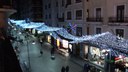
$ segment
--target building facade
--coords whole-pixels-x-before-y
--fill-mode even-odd
[[[76,25],[73,29],[76,31],[74,32],[69,30],[69,32],[73,33],[74,35],[81,36],[87,34],[87,35],[91,34],[96,34],[108,31],[116,35],[124,38],[128,38],[127,35],[127,5],[128,1],[126,0],[120,0],[114,1],[116,0],[107,0],[103,1],[103,0],[94,1],[90,0],[57,0],[52,2],[52,0],[44,0],[44,5],[43,3],[44,11],[44,21],[48,24],[50,24],[54,26],[63,27],[70,29],[71,27],[68,25],[71,24],[72,26]]]
[[[58,0],[53,0],[55,1],[51,0],[43,0],[43,8],[44,18],[43,18],[45,23],[50,26],[56,26],[57,25],[57,21],[58,9],[58,3],[59,5]]]
[[[44,14],[44,22],[49,25],[53,26],[62,27],[66,28],[69,32],[73,34],[79,36],[83,36],[81,35],[86,34],[86,29],[84,28],[85,24],[85,20],[83,19],[85,19],[83,7],[85,5],[82,3],[85,3],[81,0],[58,0],[54,1],[50,0],[44,0],[43,4],[44,10],[43,8]]]
[[[85,3],[86,16],[87,18],[86,17],[87,30],[88,32],[86,33],[92,34],[96,34],[108,31],[116,35],[124,38],[128,38],[127,35],[128,34],[127,29],[127,24],[128,26],[127,21],[128,23],[127,18],[127,14],[128,16],[127,12],[128,8],[127,10],[128,3],[127,5],[128,1],[126,0],[107,0],[103,1],[103,0],[94,1],[90,0],[86,0]]]
[[[33,0],[26,0],[28,1],[24,0],[17,0],[19,1],[15,0],[14,1],[13,3],[15,8],[18,12],[17,14],[12,17],[12,18],[17,19],[30,19],[31,21],[38,22],[43,22],[43,9],[42,4],[43,4],[42,0],[37,0],[39,1]]]

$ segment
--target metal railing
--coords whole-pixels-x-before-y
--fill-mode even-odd
[[[59,23],[60,22],[64,22],[64,17],[60,18],[58,18]]]
[[[109,22],[120,22],[127,23],[128,21],[128,17],[109,17]]]
[[[103,18],[86,18],[87,22],[102,22],[103,20]]]

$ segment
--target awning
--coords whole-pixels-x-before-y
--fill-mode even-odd
[[[72,35],[69,33],[63,28],[55,32],[58,34],[58,35],[66,39],[71,40],[78,40],[79,38],[79,37]]]
[[[12,20],[11,18],[10,22],[16,25],[19,25],[27,23],[24,21],[26,20]]]
[[[62,28],[54,27],[50,27],[44,24],[44,25],[41,26],[34,29],[44,32],[47,31],[56,31],[61,29]]]
[[[22,24],[20,26],[23,28],[35,28],[43,26],[44,23],[41,23],[32,22],[28,23]]]
[[[75,40],[68,43],[83,43],[81,42],[85,43],[84,42],[89,44],[92,45],[99,47],[101,49],[110,49],[114,52],[113,53],[115,52],[123,54],[128,55],[128,40],[124,39],[120,39],[115,35],[114,35],[109,32],[104,32],[106,33],[99,34],[92,36],[86,36],[82,38],[84,39]]]

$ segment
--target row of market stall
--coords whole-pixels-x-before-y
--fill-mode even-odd
[[[114,35],[109,32],[101,33],[103,34],[91,35],[87,35],[80,37],[75,36],[70,34],[67,30],[63,28],[53,27],[48,26],[44,23],[31,22],[27,23],[26,22],[25,20],[11,20],[9,21],[22,29],[28,29],[34,34],[35,34],[37,30],[37,34],[38,33],[46,32],[50,34],[46,35],[45,34],[46,41],[50,43],[55,46],[56,46],[57,50],[59,50],[59,52],[66,56],[69,56],[69,54],[73,54],[77,55],[86,60],[90,60],[89,61],[104,68],[107,64],[105,64],[106,62],[111,63],[115,62],[114,63],[116,64],[121,63],[125,68],[128,67],[128,40],[124,39]]]

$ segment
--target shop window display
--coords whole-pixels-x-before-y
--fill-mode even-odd
[[[115,58],[115,72],[127,72],[128,66],[128,57],[126,57],[119,55],[119,56]]]
[[[108,50],[102,50],[98,48],[94,47],[90,47],[91,59],[90,59],[92,62],[101,66],[104,67],[104,62],[106,54],[107,56]]]
[[[88,45],[85,45],[84,48],[84,59],[88,59]]]

